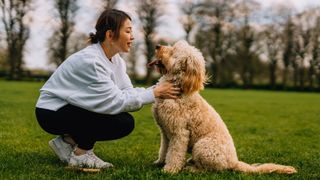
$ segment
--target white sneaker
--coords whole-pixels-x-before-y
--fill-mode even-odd
[[[93,150],[88,150],[85,154],[81,155],[78,156],[74,154],[74,152],[71,153],[69,162],[69,166],[77,167],[81,167],[94,168],[103,169],[112,168],[113,166],[111,163],[105,162],[98,157],[93,153]]]
[[[59,136],[49,141],[49,145],[62,162],[68,163],[69,161],[70,155],[73,150],[72,146],[69,144],[63,141],[62,136]]]

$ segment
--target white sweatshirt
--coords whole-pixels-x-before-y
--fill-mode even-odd
[[[145,89],[143,88],[134,88],[126,72],[126,68],[124,60],[117,54],[111,58],[112,62],[106,57],[100,44],[98,42],[97,44],[93,44],[74,54],[73,54],[60,65],[40,90],[40,96],[37,102],[36,107],[55,111],[67,104],[71,104],[94,112],[105,114],[117,114],[122,112],[135,111],[139,109],[146,104],[153,103],[155,99],[152,88]]]

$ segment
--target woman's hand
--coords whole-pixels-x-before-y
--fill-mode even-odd
[[[156,85],[153,91],[156,98],[171,99],[177,99],[181,92],[181,89],[174,86],[175,85],[171,82],[165,81],[166,82],[162,82]]]

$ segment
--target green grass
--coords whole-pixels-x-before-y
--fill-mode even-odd
[[[136,127],[132,134],[122,139],[108,142],[98,142],[95,147],[95,152],[103,159],[113,163],[116,168],[95,174],[80,173],[66,170],[64,166],[56,157],[48,146],[48,141],[55,136],[46,133],[38,126],[34,113],[34,108],[38,95],[38,91],[42,83],[0,81],[0,179],[229,179],[320,179],[320,94],[283,92],[205,89],[202,93],[209,103],[215,107],[225,121],[234,140],[240,160],[250,163],[265,162],[273,162],[282,164],[291,165],[297,168],[298,173],[293,175],[285,175],[271,174],[267,175],[247,174],[229,171],[219,172],[207,172],[195,174],[184,172],[174,175],[163,174],[160,168],[153,166],[152,163],[157,157],[160,135],[151,115],[150,106],[146,106],[140,111],[133,113],[136,120]]]

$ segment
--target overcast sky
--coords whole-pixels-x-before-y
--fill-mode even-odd
[[[58,20],[53,18],[52,13],[53,1],[39,0],[35,0],[36,4],[35,11],[31,14],[33,17],[33,22],[31,28],[31,38],[27,41],[26,55],[25,57],[26,67],[33,69],[36,68],[47,69],[54,69],[54,66],[48,66],[46,45],[48,37],[52,35],[52,29],[58,24]],[[78,12],[77,18],[76,31],[87,34],[94,30],[95,20],[101,10],[102,5],[100,0],[79,0],[79,4],[81,4],[81,8]],[[180,39],[184,37],[184,32],[179,22],[179,17],[176,4],[180,0],[168,0],[168,4],[170,11],[168,11],[169,15],[168,21],[169,27],[161,27],[160,32],[164,35],[170,35],[170,38],[176,40]],[[272,5],[277,4],[286,3],[284,4],[292,3],[295,8],[299,11],[301,11],[306,8],[320,6],[320,0],[259,0],[259,1],[264,9]],[[133,1],[126,0],[122,0],[117,8],[121,9],[129,13],[135,20],[136,14],[132,11]],[[171,30],[175,28],[175,32]]]
[[[270,6],[272,4],[285,4],[292,3],[297,10],[300,11],[306,8],[318,6],[320,6],[320,0],[257,0],[265,7]]]

